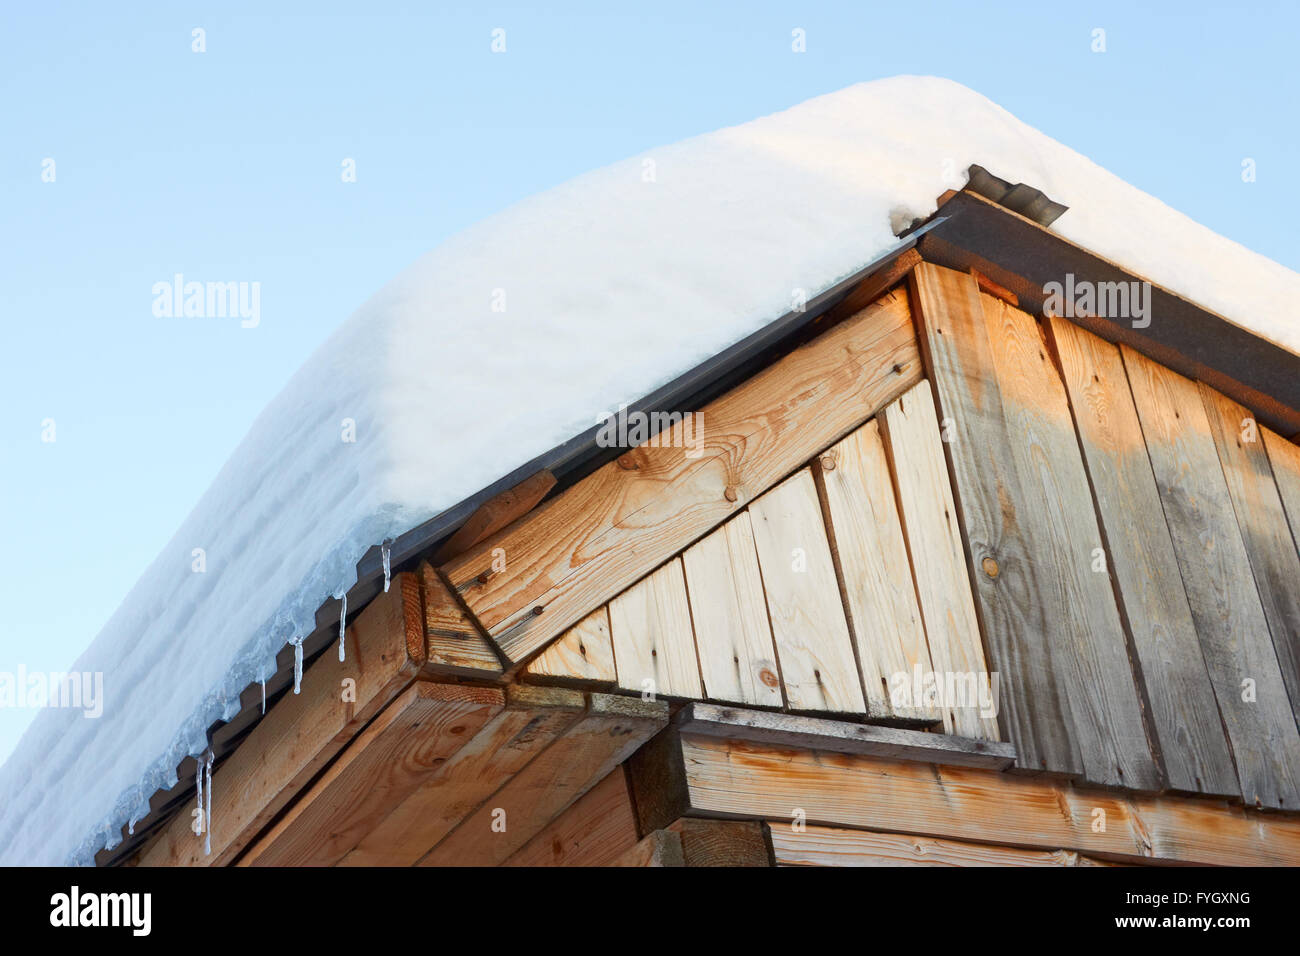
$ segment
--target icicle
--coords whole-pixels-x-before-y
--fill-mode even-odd
[[[382,554],[384,578],[384,593],[389,592],[391,573],[390,566],[391,554],[389,542],[385,541],[382,545],[381,550]]]
[[[205,842],[204,851],[205,855],[211,855],[211,833],[212,769],[214,756],[212,750],[209,749],[206,762],[206,811]]]
[[[206,826],[204,815],[203,784],[203,765],[202,760],[197,761],[196,782],[197,806],[199,813],[200,833],[205,832]]]
[[[342,600],[339,624],[339,662],[345,661],[345,634],[347,607],[347,596],[345,591],[340,599]]]
[[[303,657],[302,642],[302,638],[296,638],[293,642],[295,650],[294,669],[294,691],[295,695],[300,694],[300,689],[302,677]]]
[[[266,683],[264,678],[261,682],[261,713],[264,715],[266,711]]]
[[[134,833],[134,829],[135,819],[130,819],[128,826],[128,835],[133,837]]]

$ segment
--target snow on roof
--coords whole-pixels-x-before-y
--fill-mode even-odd
[[[742,338],[873,260],[895,243],[894,225],[930,215],[944,190],[961,186],[972,162],[1012,182],[1028,182],[1070,207],[1054,231],[1298,353],[1300,329],[1288,321],[1282,304],[1300,300],[1300,276],[1204,228],[1020,121],[982,96],[943,78],[899,77],[851,87],[749,123],[660,148],[585,175],[511,207],[451,239],[398,276],[337,329],[267,407],[190,515],[73,669],[104,673],[104,713],[96,720],[70,709],[43,709],[0,773],[0,860],[4,863],[89,863],[100,848],[116,843],[122,824],[145,817],[151,793],[172,786],[181,759],[206,750],[205,728],[238,712],[240,690],[273,672],[276,652],[311,633],[317,607],[355,584],[357,562],[368,548],[422,522]],[[206,572],[191,570],[195,547],[206,551]],[[342,441],[344,419],[356,421],[356,442]]]

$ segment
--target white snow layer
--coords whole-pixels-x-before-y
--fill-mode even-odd
[[[1300,276],[1193,222],[956,83],[930,77],[899,77],[851,87],[768,117],[653,150],[573,180],[494,215],[422,257],[338,328],[266,409],[177,533],[73,669],[104,672],[104,716],[91,720],[72,709],[43,709],[0,773],[0,863],[89,863],[100,848],[117,842],[122,825],[145,816],[151,793],[171,786],[182,757],[204,753],[206,727],[237,712],[240,690],[272,673],[276,651],[312,632],[316,607],[355,583],[355,564],[368,548],[420,523],[785,313],[801,294],[811,296],[863,267],[896,242],[891,225],[931,214],[942,191],[962,185],[972,162],[1009,181],[1030,183],[1070,207],[1054,231],[1298,353],[1300,332],[1284,303],[1300,301]],[[192,572],[194,548],[206,551],[206,572]],[[356,421],[356,443],[342,441],[344,419]]]

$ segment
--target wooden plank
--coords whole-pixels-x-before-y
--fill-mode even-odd
[[[1123,346],[1123,358],[1192,615],[1235,762],[1243,798],[1250,804],[1287,808],[1300,808],[1300,741],[1264,613],[1238,525],[1204,405],[1197,384]],[[1253,681],[1253,693],[1247,695],[1244,681]]]
[[[997,701],[985,657],[940,432],[929,382],[923,381],[885,409],[881,416],[883,440],[896,483],[902,521],[934,671],[945,678],[952,674],[957,699],[943,700],[942,712],[945,732],[971,738],[998,740]]]
[[[783,696],[749,512],[742,512],[684,552],[682,556],[702,678],[702,695],[710,699],[776,707],[783,706]]]
[[[1300,446],[1267,428],[1260,427],[1280,496],[1284,506],[1296,546],[1300,549]]]
[[[1098,783],[1153,789],[1161,782],[1146,739],[1138,696],[1109,576],[1092,570],[1101,535],[1065,395],[1031,317],[979,292],[973,277],[925,263],[912,273],[941,417],[951,426],[952,441],[946,443],[990,661],[1001,677],[1001,714],[1023,767],[1079,775]]]
[[[923,260],[914,247],[904,251],[882,269],[867,277],[849,292],[845,299],[814,321],[828,326],[858,313],[872,305],[883,293],[904,280],[914,267]]]
[[[702,536],[819,451],[871,417],[882,406],[918,380],[920,364],[905,291],[898,289],[706,406],[692,423],[702,423],[703,444],[685,448],[685,423],[673,427],[652,446],[634,448],[528,514],[495,542],[510,555],[506,571],[493,574],[491,549],[485,543],[452,560],[443,570],[481,624],[511,662],[525,660],[557,635]]]
[[[188,812],[177,815],[143,855],[141,865],[222,865],[232,862],[284,806],[377,714],[408,686],[422,666],[424,645],[419,582],[414,574],[394,574],[390,591],[379,595],[347,628],[347,660],[341,663],[333,653],[321,656],[303,674],[299,693],[283,697],[250,733],[237,750],[213,773],[210,823],[211,855],[204,853],[205,837],[194,834]]]
[[[1190,609],[1119,349],[1068,321],[1054,317],[1049,321],[1053,344],[1063,372],[1098,511],[1106,537],[1115,583],[1140,665],[1153,727],[1162,753],[1168,784],[1172,789],[1226,795],[1241,791]]]
[[[1259,427],[1249,410],[1202,383],[1200,387],[1232,504],[1271,635],[1278,662],[1291,701],[1293,715],[1300,719],[1300,560]]]
[[[497,865],[509,858],[544,827],[614,769],[667,723],[669,709],[665,701],[648,701],[592,693],[587,712],[560,737],[518,773],[418,862],[420,866]]]
[[[750,509],[764,588],[786,696],[793,710],[866,714],[860,677],[813,478],[805,468],[754,502]]]
[[[877,420],[872,420],[820,455],[813,467],[843,599],[856,647],[868,713],[874,716],[937,722],[944,716],[938,708],[912,699],[897,704],[891,700],[890,680],[904,674],[909,687],[914,671],[930,672],[931,659],[895,498],[894,488]]]
[[[562,682],[597,688],[612,687],[617,681],[607,606],[602,606],[581,621],[550,645],[527,666],[525,677],[546,682]]]
[[[680,559],[675,558],[609,603],[610,628],[619,687],[644,694],[694,698],[702,696],[699,667],[684,576]]]
[[[442,564],[489,538],[533,509],[557,483],[554,476],[548,469],[543,469],[517,485],[494,496],[477,508],[457,531],[439,548],[434,557],[435,563]]]
[[[1204,798],[1125,796],[1118,792],[1075,788],[1043,776],[890,761],[855,755],[818,753],[683,735],[680,755],[691,814],[766,818],[774,831],[798,817],[810,825],[842,826],[1050,850],[1063,849],[1129,862],[1167,861],[1211,865],[1300,865],[1300,817],[1253,811]]]
[[[654,830],[610,865],[620,867],[685,867],[685,863],[682,851],[681,838],[679,834],[668,830]]]
[[[427,677],[456,676],[491,678],[503,674],[503,667],[494,649],[480,633],[432,566],[422,561],[419,572],[423,588],[426,650],[426,658],[423,672]]]
[[[841,828],[811,827],[796,830],[783,822],[770,828],[777,866],[900,867],[921,866],[979,867],[1000,866],[1025,867],[1090,866],[1110,866],[1114,864],[1093,859],[1068,850],[1042,851],[912,836],[902,834],[871,832]]]
[[[808,750],[860,754],[892,759],[1001,770],[1011,765],[1015,758],[1014,747],[1006,743],[905,729],[735,708],[695,702],[683,708],[675,718],[679,733],[759,742]]]
[[[572,725],[585,711],[585,696],[571,689],[509,686],[505,689],[507,706],[409,796],[401,802],[339,862],[345,866],[408,866],[413,864]]]
[[[772,851],[764,824],[759,821],[714,820],[681,818],[670,826],[669,830],[680,835],[684,865],[690,867],[768,867],[773,865]]]
[[[333,866],[399,803],[413,792],[505,706],[501,690],[417,681],[375,718],[326,772],[239,861],[239,865],[276,866]]]
[[[613,866],[638,843],[636,820],[624,772],[619,766],[542,830],[502,865],[509,866]]]

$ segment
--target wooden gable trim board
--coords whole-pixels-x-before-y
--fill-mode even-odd
[[[953,686],[967,695],[963,702],[948,701],[942,709],[946,733],[989,740],[1001,739],[996,714],[982,712],[978,690],[994,691],[985,657],[953,496],[929,382],[922,381],[881,412],[882,434],[891,467],[908,548],[911,575],[915,582],[934,670],[941,679],[953,676]]]
[[[702,411],[704,442],[699,457],[687,457],[679,424],[655,446],[634,448],[528,514],[493,541],[510,555],[506,572],[493,573],[491,551],[484,543],[448,563],[443,570],[476,618],[511,662],[521,663],[591,611],[675,555],[871,415],[919,379],[920,363],[905,292],[899,289],[831,329],[706,406]]]
[[[777,866],[890,867],[935,866],[971,867],[1007,866],[1020,867],[1111,866],[1115,864],[1091,858],[1069,850],[1033,850],[898,834],[830,827],[808,826],[797,829],[791,825],[774,823],[769,827]]]
[[[1290,814],[1266,813],[1203,798],[1138,795],[1075,787],[1048,777],[821,752],[684,734],[674,738],[665,733],[668,742],[642,752],[659,766],[647,768],[634,759],[633,787],[639,814],[643,803],[637,779],[657,779],[659,787],[678,796],[672,808],[688,815],[768,820],[773,834],[797,818],[812,826],[843,827],[1052,851],[1067,850],[1123,862],[1216,865],[1300,865],[1300,818]],[[649,804],[660,812],[668,808],[662,802]]]
[[[417,681],[386,707],[279,821],[238,860],[240,866],[331,866],[338,862],[383,818],[475,735],[504,705],[504,694],[497,689]]]
[[[921,338],[942,418],[952,423],[953,441],[945,442],[991,665],[1007,688],[1000,708],[1022,767],[1082,776],[1092,782],[1152,790],[1160,787],[1160,774],[1149,747],[1120,618],[1108,575],[1091,570],[1101,536],[1065,395],[1031,317],[980,293],[973,277],[924,262],[911,273]]]
[[[934,724],[944,718],[939,709],[914,699],[896,704],[891,698],[889,681],[900,673],[906,675],[910,686],[914,671],[930,672],[931,658],[899,515],[894,486],[877,419],[873,419],[818,456],[813,467],[841,593],[856,647],[868,712],[873,717],[890,717]]]
[[[204,853],[205,837],[193,833],[190,813],[178,813],[142,852],[141,865],[220,865],[230,863],[359,731],[410,684],[424,664],[424,630],[419,581],[414,575],[404,573],[393,576],[390,589],[367,606],[347,629],[348,654],[344,663],[327,653],[303,673],[300,694],[283,698],[213,775],[211,794],[211,854]],[[344,681],[352,681],[349,694],[344,694]]]
[[[586,712],[586,697],[576,690],[509,685],[505,690],[505,708],[383,819],[339,863],[344,866],[412,866],[466,818],[555,741]]]
[[[1097,508],[1107,540],[1107,552],[1140,667],[1152,721],[1171,789],[1221,795],[1240,794],[1241,790],[1187,597],[1119,348],[1064,319],[1053,317],[1047,323],[1066,385]]]
[[[461,526],[434,554],[434,563],[441,564],[486,540],[533,509],[556,485],[556,477],[547,469],[542,469],[518,484],[492,497],[477,508]]]
[[[586,711],[562,735],[523,768],[418,861],[420,866],[497,865],[507,860],[543,828],[638,749],[645,742],[668,723],[667,702],[591,694]]]
[[[1209,419],[1197,384],[1128,348],[1122,347],[1125,367],[1202,650],[1232,750],[1243,798],[1250,804],[1289,809],[1300,807],[1300,740],[1243,539],[1237,522]],[[1243,700],[1245,680],[1254,683],[1254,700]]]

